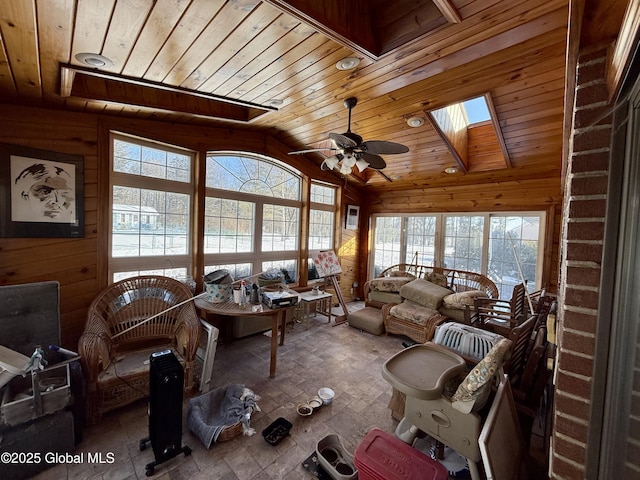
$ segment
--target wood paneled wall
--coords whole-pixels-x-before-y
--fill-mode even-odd
[[[289,148],[268,136],[239,128],[232,130],[135,119],[127,119],[89,114],[81,114],[0,104],[0,142],[83,156],[85,173],[85,237],[80,239],[40,238],[0,238],[0,286],[48,280],[59,281],[61,289],[61,332],[63,345],[74,350],[84,327],[86,312],[92,300],[107,283],[105,264],[108,233],[105,219],[109,209],[106,200],[108,189],[108,131],[114,130],[192,149],[204,155],[207,150],[236,150],[262,153],[284,161],[306,174],[313,174],[314,178],[334,183],[340,181],[334,176],[321,170],[304,158],[287,156]],[[350,286],[356,277],[355,269],[358,246],[353,240],[354,231],[343,231],[336,250],[345,254],[345,273],[341,278],[341,289],[348,300]],[[350,187],[346,191],[350,199],[342,202],[360,204],[358,191]],[[343,242],[350,246],[344,250],[340,248]],[[344,217],[339,220],[344,228]],[[9,161],[0,157],[0,162]]]
[[[0,238],[0,285],[28,283],[40,281],[53,280],[60,282],[61,328],[62,343],[65,347],[77,350],[77,340],[84,326],[87,309],[98,291],[97,237],[100,231],[97,224],[98,188],[98,139],[97,116],[4,106],[0,106],[0,142],[14,144],[63,153],[84,156],[84,179],[85,237],[77,239],[53,238]],[[0,163],[10,159],[2,157]]]
[[[104,267],[107,232],[101,220],[105,214],[108,166],[108,142],[106,136],[111,129],[193,149],[203,154],[208,149],[234,149],[264,153],[287,162],[301,171],[320,179],[336,183],[335,177],[318,169],[304,158],[287,156],[288,147],[266,135],[249,132],[245,129],[221,129],[135,119],[121,119],[112,117],[6,105],[0,105],[0,142],[16,144],[64,153],[83,155],[85,163],[85,237],[81,239],[0,239],[0,285],[16,284],[47,280],[58,280],[61,286],[61,314],[62,344],[73,349],[83,329],[86,311],[92,300],[107,282]],[[351,185],[344,186],[340,209],[339,241],[335,251],[341,256],[343,273],[340,277],[340,287],[345,298],[362,297],[362,285],[367,279],[368,237],[369,215],[373,213],[401,213],[515,210],[548,210],[551,226],[545,247],[545,266],[543,282],[554,292],[557,282],[561,195],[559,175],[547,178],[464,185],[456,187],[426,187],[385,193],[374,198],[367,197],[366,192]],[[359,229],[345,230],[345,213],[348,204],[360,206]],[[353,282],[359,282],[359,288],[352,294]]]

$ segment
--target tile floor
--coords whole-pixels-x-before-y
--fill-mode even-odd
[[[391,418],[387,405],[390,398],[391,386],[381,377],[381,367],[390,356],[402,349],[403,336],[375,336],[352,328],[347,325],[328,326],[325,317],[319,316],[310,319],[308,327],[297,324],[287,332],[285,345],[279,347],[276,378],[269,379],[270,338],[260,334],[217,346],[214,367],[214,387],[242,383],[261,397],[258,403],[261,411],[253,414],[251,424],[257,434],[214,444],[208,449],[184,426],[183,443],[193,449],[190,456],[181,455],[156,467],[153,478],[177,480],[182,479],[259,480],[278,479],[299,480],[313,477],[303,469],[302,462],[314,451],[316,442],[331,433],[340,434],[346,446],[352,453],[371,428],[376,427],[392,433],[397,422]],[[145,479],[145,465],[154,460],[151,448],[140,452],[139,443],[148,433],[146,402],[141,401],[104,416],[101,424],[86,429],[83,441],[77,448],[76,453],[112,453],[115,460],[112,464],[82,464],[58,465],[40,474],[37,479]],[[294,409],[298,403],[309,400],[323,386],[331,387],[336,393],[332,404],[322,407],[309,417],[299,417]],[[261,435],[262,430],[278,417],[284,417],[293,424],[290,435],[275,447],[268,444]],[[186,403],[183,410],[186,417]]]

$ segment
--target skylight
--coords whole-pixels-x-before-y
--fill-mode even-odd
[[[472,125],[478,123],[490,120],[491,116],[486,101],[486,97],[482,96],[471,99],[462,103],[465,112],[468,120],[468,125]]]
[[[494,117],[496,113],[489,92],[484,95],[444,106],[440,108],[425,112],[436,133],[442,138],[456,163],[456,169],[465,173],[471,171],[487,171],[502,168],[511,168],[511,163],[498,120]],[[445,171],[449,170],[449,166],[445,166]]]

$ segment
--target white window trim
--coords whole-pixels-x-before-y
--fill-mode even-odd
[[[251,252],[241,252],[209,253],[203,252],[203,263],[205,267],[212,265],[239,264],[251,264],[252,276],[261,272],[261,266],[263,262],[276,262],[294,260],[297,266],[298,279],[304,267],[300,263],[300,258],[302,231],[302,211],[305,207],[305,203],[302,198],[304,194],[301,189],[299,200],[286,199],[205,186],[205,198],[217,198],[251,202],[255,204],[254,223],[254,231],[253,248]],[[274,205],[298,208],[298,226],[297,247],[293,250],[261,251],[263,219],[263,205]],[[302,186],[304,176],[296,169],[276,159],[257,154],[237,151],[208,151],[206,156],[231,156],[244,157],[273,164],[299,177]],[[300,280],[296,279],[296,284]]]
[[[406,239],[406,219],[410,217],[419,217],[436,216],[435,242],[435,266],[442,266],[444,262],[444,229],[446,217],[463,216],[485,216],[485,227],[492,217],[502,217],[515,216],[519,217],[536,216],[540,218],[535,284],[539,286],[542,284],[542,274],[544,258],[544,246],[546,235],[546,227],[547,211],[519,211],[497,212],[447,212],[399,213],[373,214],[371,224],[371,240],[370,251],[374,251],[373,242],[375,238],[376,219],[383,217],[401,217],[400,252],[400,263],[405,263],[403,259],[407,258]],[[488,267],[488,250],[489,229],[484,227],[483,232],[482,273],[486,275]],[[369,256],[368,275],[370,278],[375,270],[374,255]]]
[[[108,229],[108,274],[109,282],[112,282],[115,274],[126,271],[136,271],[184,268],[187,275],[192,275],[191,269],[193,262],[193,236],[195,221],[195,186],[196,152],[173,145],[153,141],[117,132],[109,132],[109,190],[108,194],[109,202]],[[185,194],[190,196],[190,205],[188,230],[190,238],[187,243],[187,253],[183,255],[167,255],[124,257],[113,257],[112,253],[113,213],[113,186],[118,186]],[[192,160],[190,182],[181,182],[123,173],[114,171],[114,143],[116,139],[142,146],[161,149],[191,156]]]

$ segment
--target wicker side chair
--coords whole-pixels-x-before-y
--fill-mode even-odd
[[[476,290],[485,292],[488,298],[499,299],[499,291],[495,283],[486,276],[482,274],[475,272],[460,270],[446,269],[442,269],[449,279],[451,287],[456,293],[466,291]]]
[[[184,368],[184,382],[185,394],[190,395],[194,387],[194,371],[195,357],[199,342],[200,322],[193,303],[188,302],[164,313],[160,313],[193,297],[188,287],[174,279],[161,276],[139,276],[117,282],[109,286],[96,297],[89,308],[84,332],[80,338],[78,347],[87,384],[86,405],[87,421],[92,424],[98,423],[103,413],[130,403],[149,394],[149,374],[148,361],[151,353],[172,348]]]

